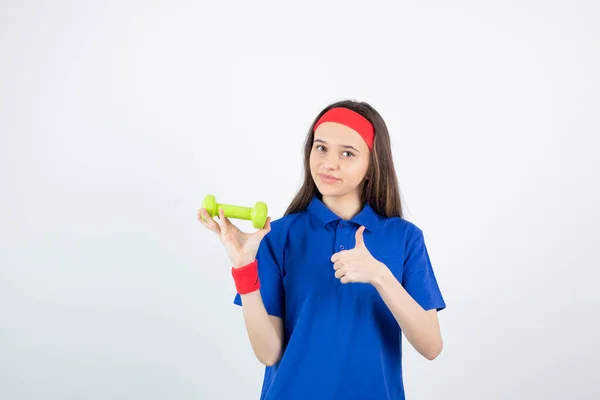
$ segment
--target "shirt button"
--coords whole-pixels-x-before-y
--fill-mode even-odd
[[[344,248],[344,246],[342,245],[340,245],[340,249],[343,250]]]
[[[343,225],[340,221],[340,223],[338,223],[338,227],[341,227],[339,228],[343,227]]]

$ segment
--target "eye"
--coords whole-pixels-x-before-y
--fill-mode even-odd
[[[343,151],[342,154],[344,158],[351,158],[355,156],[351,151]],[[315,149],[319,152],[323,152],[327,150],[326,149],[323,145],[317,145],[313,148]]]

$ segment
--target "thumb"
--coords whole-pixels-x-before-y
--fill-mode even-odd
[[[258,235],[262,238],[268,234],[270,232],[271,228],[270,221],[271,223],[271,217],[267,217],[264,227],[258,230],[260,231],[257,231],[261,233]]]
[[[365,227],[364,226],[360,226],[355,235],[356,242],[355,247],[363,247],[365,246],[364,242],[363,233],[365,229]]]

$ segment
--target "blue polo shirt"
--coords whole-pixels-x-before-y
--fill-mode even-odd
[[[343,220],[330,210],[316,195],[306,210],[285,216],[271,223],[271,230],[262,240],[257,256],[261,286],[260,292],[268,314],[281,317],[284,321],[285,335],[283,356],[278,363],[266,368],[260,400],[307,400],[356,399],[397,400],[405,398],[402,374],[402,336],[398,323],[373,285],[362,283],[342,283],[335,276],[331,256],[337,251],[354,248],[356,230],[362,225],[366,227],[363,236],[366,246],[373,256],[388,267],[410,295],[426,310],[432,309],[443,310],[446,306],[435,277],[425,244],[422,231],[412,223],[398,217],[385,218],[377,214],[368,204],[351,220]],[[234,300],[235,304],[242,305],[239,293]]]

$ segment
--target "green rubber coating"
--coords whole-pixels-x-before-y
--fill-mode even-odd
[[[214,218],[214,217],[219,215],[219,209],[223,209],[224,214],[227,218],[242,219],[251,221],[254,228],[261,229],[265,226],[268,213],[267,205],[263,202],[257,202],[253,208],[217,203],[216,199],[214,195],[206,195],[202,204],[202,208],[205,208],[210,216]]]

